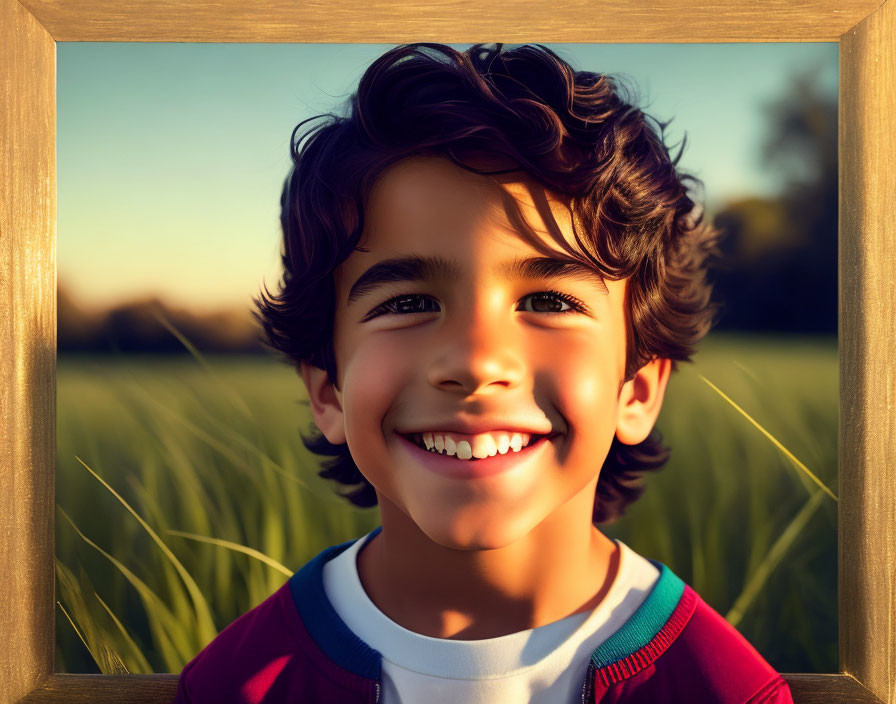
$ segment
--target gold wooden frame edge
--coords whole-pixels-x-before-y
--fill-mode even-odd
[[[896,703],[896,471],[888,460],[896,449],[896,426],[891,416],[896,348],[888,323],[896,318],[896,297],[886,264],[896,260],[896,171],[886,172],[883,155],[896,153],[896,0],[811,0],[794,8],[782,0],[759,0],[746,6],[732,2],[658,0],[648,11],[616,0],[589,2],[589,16],[600,16],[601,25],[582,23],[580,6],[546,8],[526,0],[526,14],[517,6],[485,15],[468,0],[455,0],[436,6],[443,16],[407,0],[304,4],[275,0],[249,9],[233,0],[199,6],[186,0],[136,0],[125,8],[113,0],[0,0],[0,73],[3,89],[0,105],[0,149],[3,155],[0,188],[0,463],[0,639],[7,647],[0,665],[0,701],[171,701],[176,675],[112,676],[53,674],[54,629],[53,509],[54,499],[56,320],[55,41],[293,41],[336,42],[605,41],[619,42],[840,41],[840,197],[839,294],[840,378],[838,592],[840,635],[840,673],[786,674],[797,703],[835,701]]]
[[[86,704],[117,704],[124,701],[134,704],[150,704],[173,701],[176,692],[178,676],[174,674],[134,675],[98,675],[54,674],[45,679],[40,686],[20,700],[21,704],[64,704],[82,702]],[[882,700],[872,694],[853,677],[846,674],[785,674],[795,701],[800,703],[827,704],[832,701],[854,704],[879,704]]]

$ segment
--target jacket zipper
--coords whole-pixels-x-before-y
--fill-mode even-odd
[[[593,663],[589,662],[589,664],[585,680],[583,684],[581,700],[582,704],[593,704],[593,682],[595,674],[595,669]]]

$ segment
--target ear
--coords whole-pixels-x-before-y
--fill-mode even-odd
[[[622,444],[635,445],[645,440],[652,430],[660,411],[671,368],[671,360],[656,358],[637,371],[633,379],[625,383],[620,392],[617,410],[617,425],[616,436]]]
[[[302,361],[301,366],[301,373],[308,395],[315,424],[331,444],[342,444],[347,442],[345,433],[344,418],[341,395],[328,380],[326,371]]]

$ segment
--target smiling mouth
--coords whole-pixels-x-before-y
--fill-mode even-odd
[[[510,448],[504,453],[499,452],[484,458],[472,457],[462,461],[469,462],[475,462],[501,455],[514,455],[523,452],[545,438],[549,439],[557,435],[557,432],[552,434],[532,434],[528,443],[517,450]],[[420,433],[414,433],[401,436],[406,439],[421,449],[432,454],[447,456],[459,459],[456,453],[449,453],[445,447],[440,451],[435,447],[427,448]]]

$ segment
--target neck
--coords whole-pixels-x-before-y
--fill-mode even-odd
[[[383,529],[358,555],[358,575],[369,598],[387,617],[408,630],[431,637],[464,640],[492,638],[538,627],[596,607],[606,596],[618,570],[619,547],[591,524],[592,490],[588,502],[572,501],[540,523],[521,539],[504,547],[485,550],[462,550],[439,545],[422,532],[407,515],[383,497],[379,497]]]

